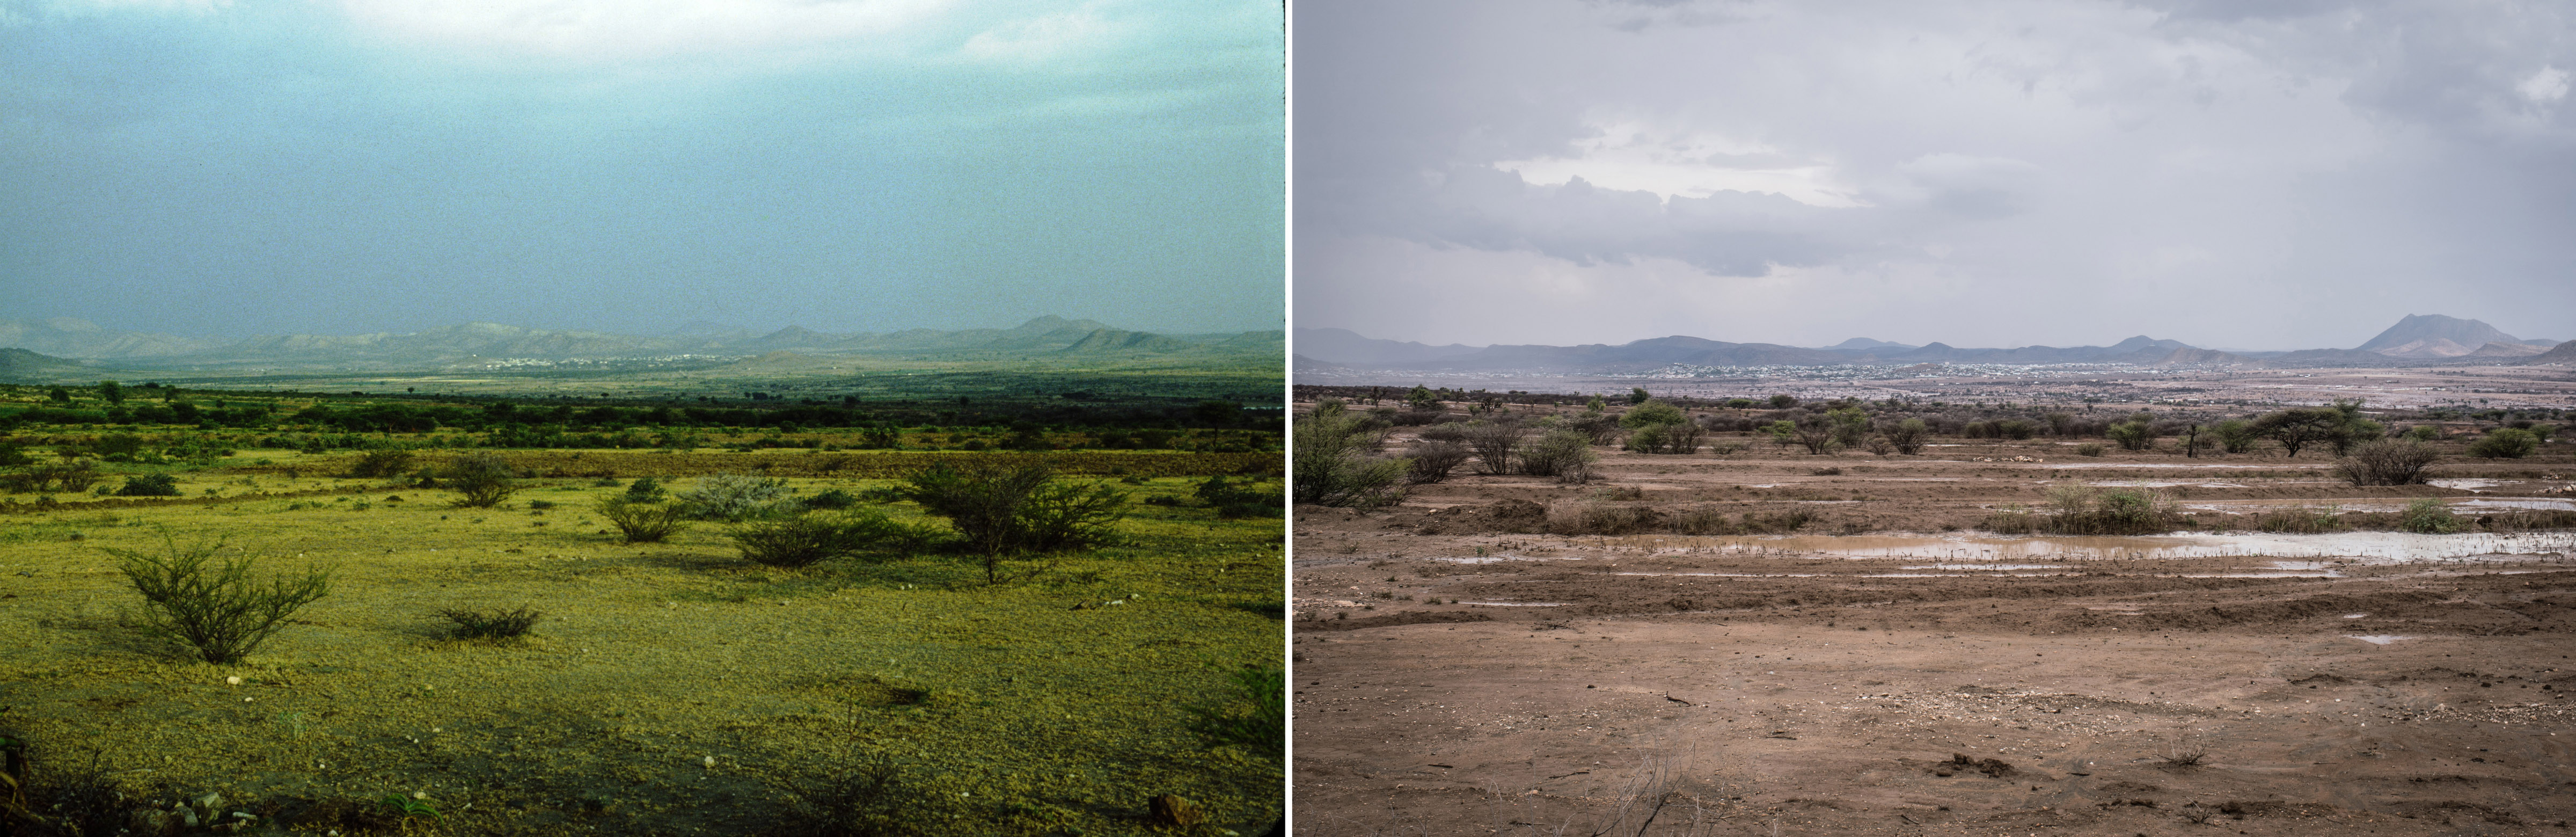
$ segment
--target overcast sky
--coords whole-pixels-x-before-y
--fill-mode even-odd
[[[1616,343],[1677,333],[1738,342],[1827,345],[1849,337],[1980,346],[2107,344],[2141,332],[2212,348],[2354,347],[2409,313],[2478,318],[2519,337],[2576,338],[2576,7],[2563,2],[1833,2],[1585,2],[1581,0],[1300,0],[1295,11],[1295,322],[1427,343]]]
[[[400,331],[478,320],[551,328],[649,332],[700,319],[763,331],[793,323],[825,331],[997,326],[1051,313],[1164,332],[1280,328],[1283,315],[1283,31],[1277,3],[1242,0],[0,0],[0,318],[80,317],[114,328],[202,335]]]

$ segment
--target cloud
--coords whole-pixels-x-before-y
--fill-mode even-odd
[[[2569,91],[2569,75],[2567,71],[2552,67],[2546,67],[2515,85],[2515,89],[2531,102],[2545,104],[2563,99]]]
[[[887,35],[927,21],[952,5],[951,0],[638,0],[447,0],[425,3],[402,0],[346,0],[341,4],[350,18],[366,27],[399,37],[476,48],[489,48],[592,59],[637,58],[798,45]]]
[[[1440,340],[1515,342],[1519,328],[1604,334],[1637,316],[1611,299],[1653,297],[1682,312],[1836,339],[1930,320],[1965,332],[1910,338],[2072,344],[2146,331],[2225,344],[2352,345],[2344,320],[2394,318],[2433,287],[2461,312],[2495,321],[2539,298],[2576,311],[2576,291],[2562,281],[2576,247],[2544,229],[2576,227],[2576,109],[2563,108],[2576,10],[2553,4],[2277,0],[2263,3],[1964,0],[1825,6],[1755,2],[1560,3],[1531,0],[1313,1],[1298,5],[1298,313],[1301,324],[1336,325],[1408,282],[1436,283],[1454,295],[1503,272],[1552,277],[1531,287],[1617,288],[1468,318]],[[1779,283],[1864,287],[1905,304],[1813,306],[1800,293],[1746,294]],[[1675,292],[1694,272],[1717,296]],[[1309,270],[1375,278],[1349,285]]]

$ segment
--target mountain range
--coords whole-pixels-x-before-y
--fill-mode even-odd
[[[2140,335],[2107,346],[1988,348],[1958,348],[1939,342],[1918,346],[1856,337],[1830,347],[1812,348],[1760,343],[1735,343],[1685,336],[1654,338],[1617,345],[1550,346],[1546,345],[1434,346],[1369,338],[1343,329],[1297,328],[1296,362],[1301,369],[1340,366],[1456,370],[1639,371],[1677,364],[1697,366],[1776,366],[1962,364],[2026,365],[2096,363],[2147,366],[2228,365],[2259,367],[2364,366],[2459,359],[2468,362],[2548,358],[2557,342],[2516,338],[2482,322],[2437,315],[2410,315],[2356,349],[2226,352]]]
[[[1096,321],[1044,316],[1007,329],[931,330],[844,334],[818,332],[793,325],[763,334],[723,330],[696,322],[662,335],[642,336],[571,330],[548,330],[490,323],[470,323],[412,332],[347,335],[291,334],[225,342],[107,329],[82,320],[0,321],[0,347],[13,347],[45,361],[22,360],[20,365],[83,363],[133,369],[218,369],[232,367],[443,368],[499,362],[634,359],[679,356],[743,357],[785,352],[824,356],[866,355],[928,360],[991,360],[1060,357],[1067,360],[1164,357],[1256,360],[1285,354],[1285,334],[1280,331],[1168,335],[1119,329]]]

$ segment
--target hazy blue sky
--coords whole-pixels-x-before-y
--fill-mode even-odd
[[[1005,325],[1049,313],[1167,332],[1279,328],[1282,321],[1283,36],[1278,4],[1238,0],[947,2],[940,0],[34,0],[0,0],[0,318],[77,316],[114,328],[210,335],[400,331],[470,321],[636,332],[702,319],[759,330],[795,323],[825,331]]]
[[[2146,0],[1862,0],[1826,3],[1723,0],[1301,0],[1296,9],[1296,323],[1433,343],[1614,343],[1678,333],[1741,342],[1827,345],[1848,337],[1985,346],[2102,344],[2143,333],[2209,346],[2266,349],[2356,346],[2410,312],[2481,319],[2520,337],[2576,338],[2576,6],[2556,0]]]

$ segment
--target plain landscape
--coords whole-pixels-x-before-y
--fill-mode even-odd
[[[947,834],[1260,833],[1282,816],[1282,421],[1278,332],[1169,338],[1044,317],[1016,329],[854,336],[617,339],[491,327],[207,348],[68,327],[11,354],[0,408],[0,657],[0,734],[10,757],[7,834]],[[253,604],[249,642],[189,630],[190,587]],[[320,593],[275,613],[257,595],[297,588],[311,571],[328,574]]]
[[[2460,353],[2405,331],[2430,324],[2475,337],[2474,321],[2412,316],[2346,359],[2190,358],[2191,346],[2145,346],[2091,356],[1913,359],[1921,347],[1854,345],[1826,358],[1598,358],[1645,347],[1516,347],[1511,362],[1477,363],[1503,347],[1420,347],[1412,357],[1326,363],[1299,333],[1293,587],[1296,830],[1310,834],[2196,834],[2548,834],[2576,817],[2575,708],[2576,450],[2558,429],[2576,418],[2576,376],[2562,346],[2506,355],[2500,335]]]

